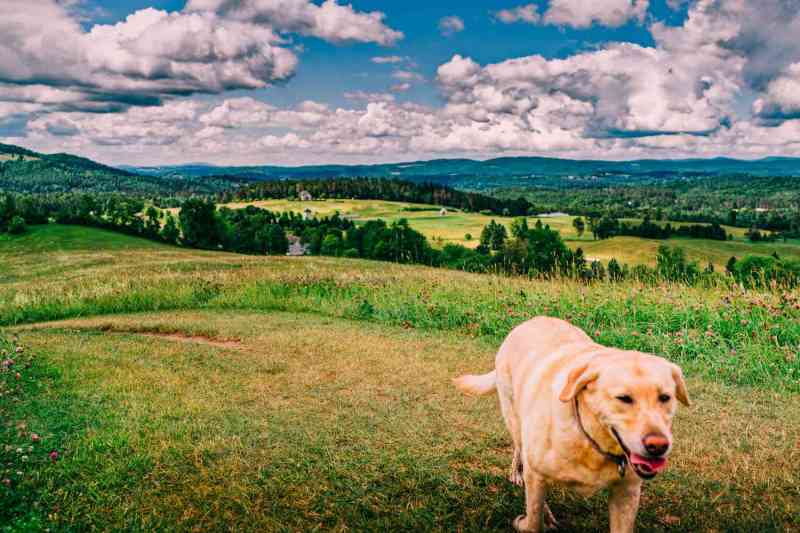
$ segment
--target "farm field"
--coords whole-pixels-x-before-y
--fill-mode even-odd
[[[727,232],[733,234],[735,240],[726,242],[700,239],[676,238],[665,240],[642,239],[634,237],[617,237],[599,241],[593,240],[588,228],[582,237],[578,236],[572,224],[573,217],[566,215],[539,217],[529,217],[529,226],[539,220],[558,231],[571,248],[582,248],[588,258],[606,262],[613,258],[631,265],[642,264],[655,265],[656,250],[662,244],[684,248],[690,258],[698,260],[703,267],[710,262],[722,270],[731,256],[742,257],[746,255],[769,255],[776,251],[782,257],[800,258],[800,242],[751,243],[745,239],[745,228],[723,226]],[[412,227],[427,236],[435,247],[451,243],[472,247],[478,246],[481,230],[492,220],[509,226],[514,218],[448,210],[447,216],[440,216],[438,207],[415,204],[374,200],[320,200],[307,202],[284,200],[265,200],[245,203],[231,203],[223,205],[230,208],[239,208],[251,205],[274,211],[290,211],[301,213],[307,208],[318,216],[327,216],[338,212],[353,219],[356,223],[380,218],[390,222],[405,217]],[[408,208],[424,208],[426,211],[407,211]],[[628,222],[639,223],[638,219],[621,219]],[[469,242],[463,237],[469,233],[473,238]],[[672,222],[673,226],[687,225],[680,222]]]
[[[35,358],[22,375],[23,398],[0,409],[14,424],[0,426],[0,473],[12,482],[0,487],[0,521],[12,530],[255,531],[316,530],[505,531],[523,506],[522,491],[504,480],[511,449],[494,400],[461,397],[449,383],[460,372],[489,369],[498,343],[515,324],[540,313],[570,319],[603,343],[659,353],[684,366],[694,406],[680,411],[676,424],[677,448],[668,472],[646,486],[638,524],[641,531],[791,531],[800,529],[800,448],[800,291],[782,294],[743,293],[737,288],[652,287],[631,282],[587,286],[569,281],[535,281],[358,260],[245,256],[176,248],[90,228],[53,225],[33,227],[28,235],[0,240],[0,321]],[[603,531],[608,528],[603,496],[586,500],[556,489],[549,500],[565,531]],[[30,431],[42,436],[27,463],[14,450],[30,441]],[[50,449],[60,452],[58,462],[45,459]]]

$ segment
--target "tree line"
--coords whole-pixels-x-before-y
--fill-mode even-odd
[[[562,211],[575,215],[600,219],[607,215],[617,219],[650,217],[654,221],[674,221],[724,225],[776,232],[779,238],[800,238],[800,177],[764,177],[744,174],[727,176],[699,177],[651,183],[590,184],[590,180],[575,180],[575,186],[562,179],[564,186],[530,184],[524,188],[516,187],[497,189],[492,193],[505,198],[515,198],[522,196],[537,206],[538,212]]]
[[[223,204],[233,201],[248,201],[268,199],[297,199],[302,191],[308,192],[316,199],[369,199],[438,205],[474,212],[485,212],[500,216],[522,216],[530,214],[534,205],[524,198],[502,199],[480,193],[457,190],[444,185],[432,183],[419,183],[392,179],[370,178],[342,178],[338,179],[269,181],[254,183],[235,190],[220,193],[216,198]]]
[[[610,215],[605,215],[601,217],[588,217],[588,226],[595,239],[606,239],[616,236],[630,236],[653,239],[668,239],[672,237],[683,237],[716,240],[730,240],[734,237],[717,223],[707,224],[690,224],[674,226],[669,222],[663,225],[655,223],[646,214],[644,219],[638,224],[626,221],[622,221]],[[587,224],[582,217],[576,217],[573,221],[573,225],[580,237],[584,232]]]

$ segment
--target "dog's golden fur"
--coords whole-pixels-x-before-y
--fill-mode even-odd
[[[497,389],[502,413],[514,444],[510,481],[526,486],[526,513],[513,521],[516,530],[537,532],[556,523],[544,500],[546,483],[563,483],[588,496],[605,487],[611,488],[609,507],[611,531],[617,533],[633,531],[643,476],[654,475],[657,470],[649,470],[649,461],[656,463],[666,457],[672,442],[671,427],[677,400],[687,405],[689,400],[680,368],[662,358],[638,352],[605,347],[596,343],[582,330],[562,320],[539,316],[515,328],[504,341],[497,354],[494,371],[481,376],[463,376],[455,380],[456,387],[468,394],[487,394]],[[575,411],[576,398],[579,403],[583,428],[604,452],[635,458],[635,465],[628,464],[624,477],[619,475],[618,465],[597,450],[579,425]],[[648,452],[648,439],[658,443],[658,459]]]

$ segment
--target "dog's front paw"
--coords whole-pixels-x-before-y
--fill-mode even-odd
[[[519,532],[523,532],[527,533],[537,531],[529,525],[529,521],[526,515],[520,515],[515,518],[512,524],[515,531]]]

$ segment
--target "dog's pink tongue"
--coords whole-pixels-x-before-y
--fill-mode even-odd
[[[654,473],[661,471],[666,467],[667,462],[667,458],[647,458],[634,453],[631,456],[631,462],[636,465],[647,471]]]

